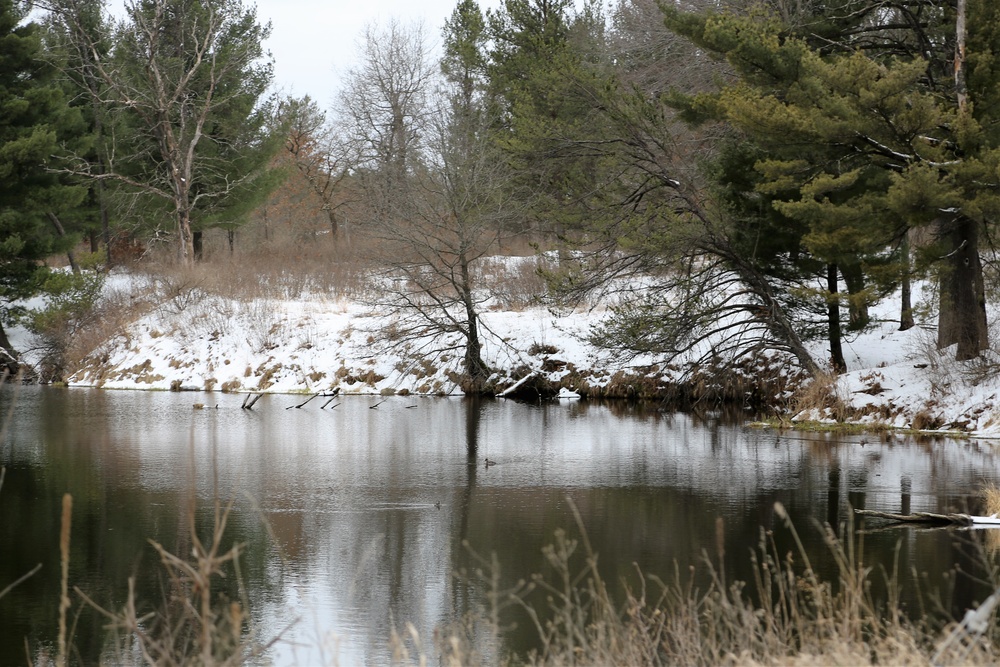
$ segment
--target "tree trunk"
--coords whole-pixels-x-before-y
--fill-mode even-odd
[[[903,236],[900,247],[901,263],[902,268],[901,273],[900,324],[899,331],[905,331],[913,327],[915,323],[913,318],[911,274],[910,245],[909,232],[906,232]]]
[[[192,255],[195,261],[200,263],[203,259],[203,233],[201,230],[192,232]]]
[[[106,270],[109,270],[114,264],[113,247],[110,226],[110,217],[105,188],[103,180],[97,180],[97,188],[100,211],[101,225],[101,231],[105,248],[106,258]],[[103,165],[99,162],[99,173],[103,173]]]
[[[827,298],[828,306],[828,334],[832,366],[835,372],[839,374],[846,372],[847,368],[843,354],[841,328],[838,283],[838,269],[837,264],[827,264],[827,288],[829,293]]]
[[[714,246],[709,251],[719,256],[726,258],[728,263],[744,282],[763,302],[768,329],[774,338],[784,344],[795,357],[804,370],[813,375],[817,375],[822,371],[803,343],[781,305],[776,298],[772,288],[765,277],[741,255],[734,252],[729,248]]]
[[[478,316],[473,298],[470,272],[467,260],[464,255],[460,259],[461,283],[460,287],[461,295],[466,312],[466,326],[467,336],[464,364],[470,385],[466,393],[479,393],[490,374],[489,368],[482,359],[482,348],[478,330]]]
[[[954,76],[957,100],[960,113],[964,114],[967,110],[968,102],[967,85],[965,68],[966,52],[966,14],[967,4],[966,0],[957,0],[956,13],[956,48],[954,62]]]
[[[942,349],[957,343],[956,359],[962,361],[976,358],[988,345],[988,335],[982,267],[978,249],[979,224],[964,216],[960,216],[941,225],[942,234],[950,239],[952,250],[946,258],[947,266],[941,281],[937,348]]]
[[[46,214],[56,230],[59,237],[62,238],[66,237],[66,232],[58,217],[51,211]],[[67,253],[67,257],[72,271],[75,275],[80,275],[80,269],[73,253],[70,249]]]
[[[0,323],[0,379],[5,375],[12,377],[16,376],[19,370],[19,355],[12,346],[8,338],[1,321]]]
[[[485,363],[482,359],[482,349],[478,333],[478,324],[477,319],[470,319],[469,324],[469,332],[465,357],[465,367],[471,383],[471,393],[477,393],[481,392],[484,384],[490,373]]]
[[[178,226],[178,259],[181,265],[190,267],[193,264],[195,255],[194,248],[194,242],[190,222],[190,212],[180,208],[177,212]]]
[[[849,297],[848,302],[848,310],[849,314],[848,327],[852,330],[861,330],[870,323],[870,317],[867,298],[863,293],[865,288],[864,274],[859,262],[841,262],[840,271],[845,283]]]
[[[332,239],[336,242],[338,234],[338,221],[336,217],[336,213],[328,203],[326,203],[323,208],[327,215],[330,226]]]

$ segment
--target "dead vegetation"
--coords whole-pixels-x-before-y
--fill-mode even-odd
[[[792,553],[781,553],[771,533],[762,531],[759,548],[752,556],[755,574],[753,582],[727,581],[719,566],[726,548],[720,536],[714,555],[703,558],[711,583],[705,591],[695,588],[678,571],[670,582],[637,570],[623,602],[613,598],[598,568],[598,558],[581,527],[577,538],[561,530],[543,553],[548,574],[534,576],[502,591],[497,560],[478,557],[480,567],[460,575],[487,589],[487,605],[436,634],[433,648],[423,644],[411,624],[391,638],[398,661],[423,663],[432,658],[444,665],[489,664],[648,666],[673,665],[750,666],[995,664],[1000,646],[993,596],[959,622],[948,622],[947,618],[911,618],[901,606],[894,574],[874,571],[861,560],[862,547],[849,525],[840,536],[829,525],[822,528],[824,539],[837,564],[836,580],[821,580],[780,502],[773,508],[798,547]],[[514,608],[529,620],[539,647],[527,656],[502,655],[502,619]],[[889,596],[880,602],[872,596],[872,581],[881,575],[887,578]],[[533,592],[540,591],[547,605],[542,609],[526,601]]]

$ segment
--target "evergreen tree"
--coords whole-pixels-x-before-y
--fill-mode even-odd
[[[72,236],[59,236],[52,225],[51,216],[59,216],[79,206],[87,191],[55,173],[60,165],[53,158],[63,144],[79,142],[86,132],[79,112],[69,107],[58,80],[58,71],[42,58],[39,24],[24,21],[26,14],[22,5],[11,0],[0,0],[0,113],[0,365],[12,371],[17,370],[17,353],[12,347],[3,328],[12,315],[13,301],[30,296],[38,289],[44,271],[40,261],[54,253],[67,250],[77,239]]]
[[[470,115],[474,112],[486,85],[486,20],[476,0],[461,0],[446,21],[442,34],[444,42],[444,56],[441,63],[442,72],[446,81],[454,92],[450,97],[453,107],[458,115],[465,117],[463,122],[473,123]]]
[[[978,236],[997,212],[997,177],[989,175],[998,148],[990,136],[995,107],[986,102],[996,93],[979,84],[963,105],[955,72],[964,64],[956,45],[956,8],[947,2],[929,2],[903,6],[857,0],[824,7],[802,36],[776,17],[727,13],[685,14],[672,7],[666,8],[667,24],[705,48],[725,55],[740,79],[719,94],[699,97],[691,108],[740,127],[768,153],[754,165],[761,178],[755,189],[764,194],[787,193],[773,204],[777,211],[804,226],[803,248],[820,260],[842,268],[859,258],[870,258],[902,239],[910,227],[933,228],[946,246],[935,253],[945,259],[939,346],[958,343],[958,359],[976,357],[988,342]],[[968,40],[968,77],[984,76],[985,56],[1000,36],[987,16],[995,12],[989,2],[972,0],[969,14],[978,18]],[[924,195],[915,200],[908,197],[917,189]]]
[[[513,171],[520,175],[518,185],[523,193],[531,193],[534,229],[566,239],[581,232],[581,213],[601,174],[595,154],[581,143],[581,137],[590,142],[604,135],[592,92],[603,84],[605,74],[600,66],[606,54],[603,29],[604,19],[597,4],[588,3],[575,14],[570,0],[506,0],[501,8],[486,14],[490,47],[487,58],[488,96],[492,109],[494,139],[509,157]]]
[[[50,0],[44,4],[49,11],[45,21],[44,48],[47,58],[64,73],[64,87],[71,106],[78,108],[89,130],[91,141],[86,149],[77,151],[95,173],[102,174],[107,172],[105,138],[106,111],[102,104],[103,87],[94,66],[95,59],[104,59],[111,50],[110,37],[112,30],[110,19],[105,15],[105,0]],[[87,205],[80,207],[64,220],[53,219],[60,229],[64,226],[79,230],[89,238],[92,252],[98,252],[98,238],[104,242],[107,267],[112,264],[111,250],[112,242],[110,193],[104,180],[93,180],[88,183]],[[76,272],[76,266],[71,254],[70,260]]]
[[[171,220],[176,234],[179,260],[186,265],[194,260],[196,233],[214,225],[235,226],[276,185],[276,178],[267,178],[270,158],[280,147],[283,137],[272,137],[266,132],[270,113],[263,96],[272,78],[272,67],[261,45],[271,27],[257,23],[256,7],[245,7],[240,0],[131,0],[126,3],[126,19],[118,25],[111,56],[104,58],[93,40],[84,44],[93,58],[93,67],[102,88],[101,96],[114,123],[106,131],[114,136],[115,151],[107,153],[107,173],[100,173],[83,160],[78,164],[78,172],[99,180],[115,180],[134,194],[144,214],[154,219]],[[89,32],[75,24],[71,33],[86,41]],[[65,20],[80,21],[78,14],[68,13]]]

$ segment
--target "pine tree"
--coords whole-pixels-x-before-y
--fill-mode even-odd
[[[86,133],[79,112],[69,107],[58,81],[58,72],[42,58],[39,26],[35,23],[24,23],[25,13],[14,0],[0,0],[0,112],[0,365],[12,371],[17,370],[17,353],[12,347],[3,328],[15,311],[13,301],[32,295],[39,287],[44,271],[40,261],[54,253],[66,250],[77,240],[71,236],[59,236],[51,223],[51,217],[74,209],[84,198],[86,190],[56,173],[59,165],[53,157],[63,144],[79,141]]]
[[[88,128],[91,142],[84,148],[78,147],[76,151],[94,173],[102,174],[107,172],[105,130],[107,112],[102,103],[103,87],[95,69],[95,60],[106,58],[111,49],[112,22],[105,12],[105,0],[50,0],[44,4],[49,11],[45,21],[44,48],[48,59],[63,72],[65,90],[71,106],[78,108]],[[81,206],[67,219],[55,222],[81,231],[89,238],[92,252],[98,252],[98,240],[104,240],[106,266],[113,264],[112,245],[111,197],[107,183],[101,179],[83,183],[89,187],[85,206]]]
[[[592,141],[602,135],[601,123],[591,92],[603,85],[604,20],[597,5],[588,2],[577,12],[569,0],[506,0],[501,8],[486,14],[491,47],[487,56],[488,97],[491,108],[493,138],[508,156],[522,192],[532,199],[532,220],[526,221],[537,231],[570,241],[582,231],[581,212],[588,204],[584,201],[601,175],[597,158],[580,140]]]
[[[271,27],[257,23],[256,7],[245,7],[240,0],[131,0],[126,3],[126,19],[118,25],[111,54],[105,58],[84,26],[73,24],[68,29],[91,55],[93,69],[102,89],[101,97],[114,124],[105,130],[114,136],[115,150],[107,155],[107,173],[101,173],[83,159],[77,164],[78,173],[101,180],[113,180],[133,194],[142,213],[153,220],[170,221],[176,234],[179,261],[187,265],[195,260],[195,233],[213,226],[236,226],[276,183],[267,177],[267,165],[284,138],[267,135],[269,110],[263,96],[272,78],[272,67],[262,47]],[[80,22],[80,13],[63,13],[64,20]]]
[[[755,189],[763,194],[787,193],[772,203],[777,211],[805,226],[801,247],[823,262],[842,266],[861,257],[862,263],[902,240],[909,228],[933,228],[944,246],[935,254],[945,258],[939,346],[958,343],[957,358],[970,359],[988,344],[978,240],[983,228],[996,215],[996,177],[990,174],[997,146],[983,129],[993,127],[994,106],[986,102],[997,93],[981,83],[970,89],[964,106],[958,93],[955,7],[945,2],[927,2],[905,8],[859,0],[824,7],[802,35],[775,17],[719,13],[687,14],[667,7],[666,24],[709,50],[724,54],[740,79],[719,94],[698,97],[691,108],[736,125],[767,152],[754,166],[761,177]],[[970,2],[970,16],[980,17],[968,40],[968,78],[980,81],[989,67],[984,56],[998,37],[986,15],[996,11],[984,0]],[[914,201],[903,194],[919,189],[924,195]]]

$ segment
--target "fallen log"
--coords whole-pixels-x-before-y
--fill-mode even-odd
[[[263,395],[262,393],[249,393],[246,397],[241,408],[245,410],[252,410],[254,405]]]
[[[306,400],[300,404],[289,406],[285,408],[286,410],[294,408],[299,409],[306,405],[308,403],[315,398],[321,395],[321,392],[317,392],[311,396]]]
[[[987,525],[987,519],[993,519],[999,527],[1000,520],[993,517],[974,517],[967,514],[959,513],[942,514],[927,512],[916,512],[909,514],[901,514],[860,509],[854,509],[855,514],[860,516],[880,518],[903,523],[919,523],[941,525],[952,525],[969,526],[979,523]],[[978,523],[976,519],[982,519]]]

